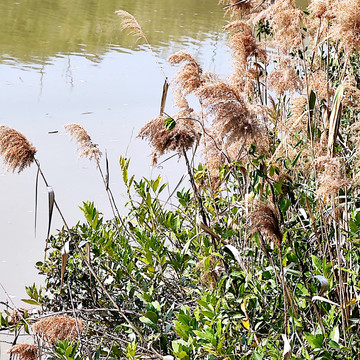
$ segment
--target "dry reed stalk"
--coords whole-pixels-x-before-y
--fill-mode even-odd
[[[35,334],[50,344],[59,341],[69,340],[70,341],[77,339],[79,335],[78,331],[81,333],[84,327],[84,322],[80,319],[76,319],[65,316],[51,316],[42,319],[36,322],[31,326]]]
[[[39,357],[39,350],[37,345],[27,344],[19,344],[11,346],[7,352],[20,360],[37,360]]]
[[[208,129],[202,139],[203,147],[202,152],[204,159],[205,164],[209,174],[211,187],[216,190],[220,184],[219,171],[221,167],[228,162],[228,160],[225,155],[223,151],[221,150],[222,146],[222,142],[220,138],[216,134],[216,133]]]
[[[3,158],[4,163],[8,166],[8,171],[12,170],[14,173],[16,169],[19,173],[29,166],[34,162],[35,158],[36,149],[27,139],[23,134],[16,130],[6,126],[0,125],[0,154]]]
[[[96,163],[99,164],[100,159],[102,155],[101,151],[99,150],[98,145],[93,143],[90,137],[86,131],[80,124],[71,123],[64,126],[67,132],[69,132],[71,138],[76,140],[78,144],[78,149],[80,158],[85,157],[90,160],[95,159]]]

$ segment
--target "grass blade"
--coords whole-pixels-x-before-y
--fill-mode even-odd
[[[328,156],[333,157],[334,153],[334,149],[336,141],[338,134],[340,122],[342,111],[342,100],[344,91],[344,87],[341,83],[337,89],[335,94],[334,101],[329,121],[329,126],[328,149]]]
[[[53,189],[49,186],[47,187],[48,195],[49,211],[48,228],[47,235],[46,239],[49,239],[51,223],[53,211],[53,209],[55,201],[55,194]]]

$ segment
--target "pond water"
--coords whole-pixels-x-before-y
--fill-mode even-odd
[[[0,5],[0,124],[10,126],[24,133],[38,149],[37,156],[67,220],[70,225],[83,220],[79,205],[86,200],[94,201],[107,218],[111,216],[103,186],[94,164],[78,159],[76,146],[65,133],[63,126],[73,121],[84,126],[94,141],[100,145],[101,151],[106,149],[110,163],[110,181],[119,205],[123,208],[126,200],[118,163],[119,155],[131,157],[131,171],[138,176],[154,177],[159,173],[174,186],[185,171],[183,164],[174,157],[160,168],[150,169],[150,148],[135,136],[146,121],[158,115],[164,78],[158,68],[149,47],[120,31],[120,18],[113,12],[121,8],[133,14],[141,25],[164,72],[171,78],[175,70],[166,63],[167,57],[178,50],[185,49],[194,55],[206,70],[224,75],[229,72],[230,64],[226,41],[222,28],[226,22],[221,8],[216,1],[202,0],[56,0],[1,0]],[[42,183],[39,189],[38,235],[34,237],[34,221],[35,167],[28,168],[19,175],[6,172],[6,168],[0,167],[0,242],[0,301],[11,301],[21,306],[21,298],[26,297],[24,286],[42,281],[33,264],[43,258],[47,225],[47,192]],[[63,225],[56,213],[53,219],[52,232]],[[170,95],[166,110],[173,113]]]

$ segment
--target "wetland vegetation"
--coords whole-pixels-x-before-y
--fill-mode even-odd
[[[9,170],[21,172],[26,166],[35,166],[49,194],[49,230],[53,210],[62,216],[64,227],[52,236],[48,230],[45,259],[35,265],[46,278],[44,286],[28,285],[26,302],[41,307],[38,313],[9,305],[0,315],[1,328],[15,334],[10,354],[28,360],[44,357],[54,359],[232,359],[360,359],[359,344],[359,250],[360,214],[359,210],[360,16],[360,0],[312,0],[306,10],[299,9],[293,0],[222,0],[221,5],[230,20],[224,29],[233,61],[232,73],[226,78],[204,70],[195,57],[184,49],[170,56],[168,60],[178,71],[169,83],[165,73],[163,97],[159,115],[145,124],[137,135],[150,143],[153,167],[174,154],[186,165],[188,186],[179,185],[169,196],[164,196],[168,185],[160,178],[137,178],[129,171],[130,159],[119,158],[123,185],[127,194],[126,212],[119,211],[116,193],[112,190],[107,155],[82,126],[75,123],[66,124],[65,129],[78,147],[79,155],[86,158],[96,166],[113,213],[112,219],[107,220],[91,199],[80,205],[87,222],[69,226],[38,160],[36,149],[21,132],[7,126],[0,126],[0,153]],[[128,12],[119,11],[118,26],[151,48],[151,40],[142,24]],[[167,114],[166,91],[172,91],[179,113]],[[33,343],[17,344],[19,333],[32,335]]]

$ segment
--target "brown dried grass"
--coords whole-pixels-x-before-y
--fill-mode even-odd
[[[282,237],[283,236],[279,225],[279,215],[273,204],[269,202],[259,201],[255,201],[253,204],[253,208],[249,215],[249,230],[251,235],[257,232],[265,234],[269,243],[272,239],[278,247],[281,245]]]
[[[121,30],[129,30],[131,34],[137,38],[137,40],[141,39],[142,37],[147,42],[146,37],[141,27],[134,16],[127,12],[123,10],[118,10],[114,12],[121,17]]]
[[[13,345],[7,352],[20,360],[37,360],[39,357],[39,350],[37,345],[27,344],[16,344],[18,345]]]
[[[188,109],[182,111],[175,116],[174,117],[175,120],[180,119],[177,122],[175,127],[170,131],[166,126],[165,121],[168,116],[159,116],[149,121],[139,132],[138,137],[145,139],[149,142],[153,150],[152,157],[152,164],[155,165],[158,157],[170,151],[175,151],[179,156],[179,157],[183,155],[183,151],[191,148],[194,144],[200,140],[201,134],[201,128],[197,122],[191,119],[192,109]]]
[[[4,163],[8,166],[8,171],[12,170],[14,173],[16,169],[19,173],[32,164],[35,159],[36,149],[27,139],[23,134],[16,130],[6,126],[0,126],[0,154],[3,158]]]
[[[67,340],[71,341],[76,339],[78,336],[77,327],[81,333],[84,327],[84,322],[80,319],[76,319],[65,316],[51,316],[42,319],[33,324],[32,328],[35,334],[49,343]]]
[[[287,53],[298,48],[302,41],[302,21],[304,17],[303,12],[297,8],[294,0],[275,0],[275,2],[257,15],[253,20],[255,24],[261,21],[268,21],[273,31],[274,37],[274,45],[285,53]]]
[[[102,155],[101,151],[99,150],[98,145],[93,143],[90,137],[84,128],[78,124],[71,123],[64,126],[65,130],[70,134],[71,139],[75,139],[78,144],[79,157],[85,157],[91,161],[93,158],[98,163]]]

